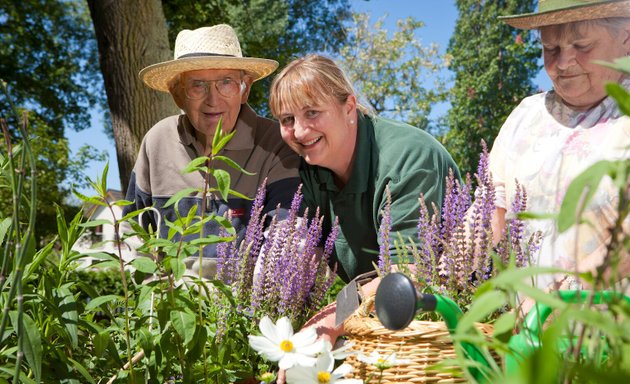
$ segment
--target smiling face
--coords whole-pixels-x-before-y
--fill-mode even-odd
[[[625,56],[630,52],[630,27],[616,28],[607,27],[595,22],[579,22],[541,28],[541,36],[545,69],[553,83],[555,92],[561,97],[566,104],[577,110],[586,110],[593,107],[606,97],[604,86],[607,82],[618,82],[622,77],[622,73],[594,63],[594,59],[610,62],[617,58]]]
[[[357,104],[353,89],[346,75],[331,59],[320,55],[307,55],[288,64],[276,77],[272,83],[269,102],[273,114],[279,120],[284,141],[308,163],[330,169],[334,173],[336,183],[340,186],[345,185],[351,174],[357,137]]]
[[[236,70],[209,69],[185,72],[181,76],[179,82],[171,92],[178,106],[183,109],[191,123],[197,131],[197,138],[208,147],[212,140],[218,121],[222,117],[222,128],[225,133],[233,130],[240,112],[241,105],[247,101],[251,80],[248,76],[242,76],[241,71]],[[239,91],[234,95],[227,97],[219,93],[215,81],[229,82],[233,81],[239,84]],[[185,87],[195,84],[203,84],[208,81],[206,95],[198,99],[192,99],[186,95]],[[241,80],[245,87],[241,92],[240,87]]]
[[[309,164],[324,167],[329,169],[344,182],[348,179],[352,162],[357,133],[356,116],[356,104],[354,96],[350,96],[344,104],[331,101],[312,106],[293,107],[285,106],[280,109],[279,118],[282,136],[285,142]]]

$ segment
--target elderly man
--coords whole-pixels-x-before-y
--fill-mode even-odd
[[[177,36],[173,60],[152,65],[142,70],[139,75],[146,85],[156,90],[170,93],[183,114],[167,117],[151,128],[144,138],[131,177],[127,193],[127,200],[134,201],[133,205],[126,207],[125,213],[151,205],[161,212],[159,216],[152,212],[142,215],[143,226],[159,227],[160,238],[166,238],[169,230],[164,221],[176,221],[175,205],[164,208],[165,203],[177,192],[187,188],[203,188],[207,176],[200,172],[181,174],[184,167],[195,158],[209,155],[215,130],[220,120],[223,132],[235,131],[235,135],[220,153],[256,175],[246,175],[217,161],[213,166],[229,172],[231,179],[231,189],[250,197],[254,196],[259,185],[267,178],[265,207],[269,214],[283,214],[283,208],[289,208],[293,196],[299,184],[298,168],[299,158],[282,140],[277,123],[259,116],[246,104],[252,83],[267,76],[277,68],[278,63],[273,60],[243,57],[238,39],[233,29],[225,24],[191,30],[183,30]],[[201,206],[206,206],[206,211],[222,215],[229,213],[237,233],[242,235],[249,219],[252,201],[233,197],[225,202],[215,195],[210,196],[206,204],[202,204],[202,195],[198,194],[180,199],[178,209],[184,217],[193,206],[197,205],[197,214],[201,215]],[[212,276],[213,257],[217,249],[211,245],[204,248],[203,276]],[[185,261],[189,274],[199,274],[198,257],[190,257]],[[204,234],[217,234],[220,228],[216,222],[210,221],[204,230]],[[209,177],[210,187],[217,186],[213,178]],[[282,209],[276,211],[278,204]]]

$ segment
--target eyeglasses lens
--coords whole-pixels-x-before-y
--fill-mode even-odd
[[[220,95],[227,98],[232,97],[239,93],[240,87],[239,83],[236,80],[229,78],[208,81],[196,80],[187,81],[185,87],[186,96],[190,99],[194,99],[196,100],[205,98],[212,83]]]

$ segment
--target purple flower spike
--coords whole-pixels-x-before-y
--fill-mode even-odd
[[[385,275],[391,271],[390,239],[390,235],[392,223],[391,214],[391,194],[388,185],[385,189],[386,199],[386,203],[384,208],[381,213],[381,223],[380,223],[378,236],[379,242],[379,247],[378,268],[382,275]]]

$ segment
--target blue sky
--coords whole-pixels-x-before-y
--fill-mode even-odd
[[[424,27],[419,30],[417,36],[425,46],[435,42],[439,45],[441,53],[445,52],[449,39],[453,32],[458,14],[454,0],[351,0],[353,11],[370,13],[372,22],[382,15],[387,14],[386,25],[393,31],[396,20],[410,16],[425,23]],[[113,140],[108,138],[103,131],[101,119],[102,114],[94,113],[90,128],[80,132],[67,132],[73,154],[84,144],[90,144],[100,150],[108,151],[109,156],[109,164],[108,187],[121,190]],[[94,162],[84,172],[93,179],[101,174],[105,164]],[[538,77],[536,81],[543,89],[549,89],[548,82],[543,75]],[[91,190],[80,190],[80,192],[91,194]]]

